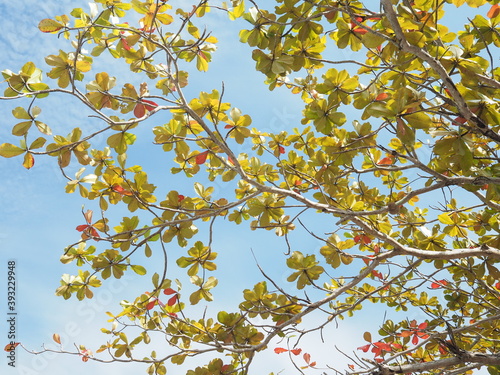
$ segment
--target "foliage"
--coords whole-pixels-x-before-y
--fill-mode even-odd
[[[381,304],[396,312],[377,332],[365,332],[356,356],[350,356],[349,373],[468,373],[485,365],[492,375],[499,372],[500,276],[500,191],[499,126],[500,69],[494,66],[500,41],[500,9],[496,0],[393,0],[369,1],[283,0],[265,9],[270,4],[235,0],[221,6],[204,1],[188,9],[175,9],[165,0],[94,0],[88,12],[78,7],[66,15],[40,21],[39,30],[69,39],[73,49],[46,56],[48,84],[41,69],[28,61],[19,71],[4,70],[3,100],[24,99],[14,111],[12,134],[18,141],[0,144],[0,155],[7,158],[21,156],[23,167],[30,169],[41,154],[53,157],[67,180],[66,193],[77,193],[95,209],[83,212],[84,222],[76,227],[76,242],[65,249],[60,261],[79,265],[78,276],[63,275],[57,294],[65,297],[92,298],[94,288],[132,271],[139,276],[152,274],[150,291],[122,304],[122,311],[111,315],[112,329],[103,329],[110,339],[93,353],[82,346],[77,354],[86,362],[106,353],[113,359],[145,362],[148,374],[165,374],[168,368],[200,356],[205,365],[195,362],[187,374],[247,374],[257,353],[269,349],[290,357],[298,370],[333,367],[301,349],[302,336],[349,317],[370,304]],[[193,99],[184,95],[193,69],[207,72],[218,40],[201,26],[210,11],[226,12],[230,20],[246,20],[239,39],[253,48],[251,56],[270,90],[287,89],[304,101],[302,124],[275,134],[251,127],[252,117],[224,99],[222,91],[201,92]],[[213,223],[220,220],[283,237],[290,251],[281,261],[290,269],[285,282],[271,279],[262,268],[264,281],[246,287],[233,310],[191,316],[186,305],[210,304],[216,285],[231,283],[210,274],[217,269],[218,250],[213,246]],[[101,129],[90,134],[75,126],[67,135],[53,135],[49,124],[40,121],[44,97],[70,95],[102,122]],[[174,164],[170,186],[157,188],[141,165],[130,165],[127,157],[134,149],[139,127],[147,126],[149,118],[160,119],[152,129],[155,143]],[[162,267],[172,255],[165,249],[171,241],[188,250],[174,260],[186,272],[192,287],[185,287]],[[287,240],[298,224],[324,244],[317,255]],[[123,61],[130,67],[130,81],[93,68],[105,57]],[[457,7],[470,16],[457,32],[451,31],[444,18]],[[332,221],[332,233],[319,234],[307,223],[309,218]],[[112,224],[106,216],[117,204],[125,207],[132,215]],[[138,264],[140,250],[148,257],[163,257],[158,270]],[[182,176],[194,179],[194,195],[190,196],[175,186]],[[219,196],[212,183],[230,186],[233,195]],[[169,346],[162,341],[155,349],[154,332],[164,333]],[[407,318],[416,310],[428,317],[420,322]],[[198,227],[209,225],[208,239],[198,233]],[[139,357],[134,350],[145,347],[151,354]],[[101,148],[95,138],[105,135],[107,145]],[[103,216],[95,222],[91,213],[100,210]],[[313,315],[314,327],[304,321]],[[342,51],[353,58],[341,60]],[[75,167],[75,179],[67,175]]]

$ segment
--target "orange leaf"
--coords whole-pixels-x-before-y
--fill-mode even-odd
[[[61,344],[61,342],[60,335],[56,333],[53,334],[53,339],[56,343]]]
[[[291,353],[295,355],[299,355],[301,353],[302,349],[293,349],[292,348]]]
[[[352,22],[351,23],[351,28],[353,32],[362,35],[364,35],[369,32],[365,29],[358,26]]]
[[[6,345],[4,349],[7,352],[9,352],[15,349],[20,343],[18,342],[14,343],[11,343]]]
[[[131,196],[134,194],[128,190],[125,190],[122,186],[118,184],[114,184],[112,187],[112,190],[117,193],[123,195],[127,196]]]
[[[287,352],[288,350],[284,348],[278,347],[279,348],[275,348],[274,351],[276,354],[280,354],[284,352]]]
[[[394,162],[394,157],[392,156],[387,156],[377,162],[377,165],[392,165]]]
[[[408,337],[412,335],[414,333],[411,331],[403,331],[400,333],[400,337]]]
[[[303,357],[306,363],[309,364],[310,362],[310,354],[308,353],[304,353]]]
[[[491,7],[492,8],[488,11],[487,15],[489,19],[494,18],[499,14],[500,10],[500,6],[497,4],[496,4]]]
[[[382,101],[388,98],[389,96],[388,94],[383,92],[384,93],[380,93],[376,98],[375,101]]]
[[[196,155],[195,160],[196,164],[201,165],[199,164],[204,164],[207,158],[209,152],[208,150]]]

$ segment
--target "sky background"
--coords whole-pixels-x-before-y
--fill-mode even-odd
[[[97,202],[85,201],[76,194],[64,194],[65,181],[58,170],[55,158],[37,157],[34,168],[25,171],[19,158],[7,159],[0,158],[0,170],[3,176],[0,192],[2,203],[0,210],[0,279],[6,281],[7,261],[16,259],[17,298],[17,340],[30,349],[38,350],[42,347],[57,348],[51,338],[54,333],[60,334],[64,348],[73,349],[75,344],[83,344],[93,351],[109,337],[100,333],[100,327],[109,327],[105,311],[120,311],[118,304],[121,299],[130,300],[148,288],[154,265],[154,259],[145,264],[150,272],[143,278],[131,275],[118,280],[108,280],[95,293],[94,299],[79,302],[74,298],[66,300],[53,294],[63,273],[76,274],[76,267],[61,264],[59,260],[64,248],[80,238],[74,227],[83,223],[82,208],[98,211]],[[220,41],[207,74],[191,71],[187,97],[197,96],[200,91],[220,90],[224,81],[225,100],[252,117],[253,126],[276,133],[300,126],[302,104],[301,99],[282,90],[270,92],[264,84],[264,77],[255,71],[250,48],[238,42],[238,30],[244,27],[244,21],[231,24],[223,13],[215,13],[203,21]],[[208,311],[235,310],[234,301],[241,301],[241,291],[262,279],[251,251],[263,268],[279,281],[284,281],[289,273],[277,261],[287,249],[283,240],[275,238],[274,232],[251,232],[245,224],[237,228],[218,219],[215,226],[214,248],[219,254],[218,270],[213,274],[222,280],[214,292],[216,301]],[[0,70],[7,69],[17,72],[25,62],[32,61],[46,72],[44,57],[69,48],[66,40],[38,32],[38,20],[70,12],[75,6],[88,10],[86,1],[29,0],[15,1],[0,0],[0,11],[3,16],[0,26]],[[75,373],[135,375],[145,372],[145,365],[115,363],[106,365],[92,362],[83,363],[79,357],[49,354],[34,356],[18,349],[16,370],[9,368],[5,354],[0,354],[0,367],[2,374],[40,374],[63,375],[70,369]],[[151,181],[165,191],[176,188],[181,193],[193,194],[192,182],[169,175],[169,165],[159,147],[150,147],[153,138],[150,126],[142,126],[137,131],[138,139],[131,157],[134,163],[144,165]],[[39,118],[53,128],[53,133],[66,135],[77,125],[87,133],[99,128],[100,124],[86,117],[87,113],[76,102],[53,95],[37,104],[44,110]],[[366,329],[375,332],[383,320],[383,308],[376,307],[379,314],[376,318],[371,307],[357,313],[357,319],[346,319],[337,329],[333,324],[323,333],[327,337],[339,337],[333,342],[349,354],[363,344],[362,335]],[[314,333],[301,342],[303,350],[310,352],[320,368],[327,363],[342,369],[347,359],[336,351],[330,340],[324,346]],[[270,350],[259,355],[253,373],[269,373],[292,368],[285,354],[279,356]],[[16,120],[11,115],[12,108],[24,105],[27,101],[1,101],[0,106],[0,143],[13,141],[10,131]],[[292,235],[294,249],[317,255],[322,244],[299,230]],[[2,281],[0,288],[0,343],[7,341],[6,318],[6,284]],[[118,78],[123,74],[135,79],[126,66],[112,64],[102,68]],[[321,234],[332,230],[334,217],[315,221],[315,230]],[[169,119],[160,113],[147,123],[153,126]],[[189,284],[184,274],[171,268],[170,278],[183,277],[183,285]],[[216,196],[232,192],[222,185],[214,184]],[[169,374],[183,373],[176,365],[169,365]],[[206,224],[200,224],[201,240],[206,240]],[[116,208],[110,218],[118,218],[126,212]],[[173,246],[167,248],[179,252],[169,259],[173,261],[183,252]],[[349,51],[335,50],[345,58],[351,57]],[[410,320],[421,316],[407,315]],[[269,0],[258,4],[270,4]],[[128,81],[122,80],[117,87]]]

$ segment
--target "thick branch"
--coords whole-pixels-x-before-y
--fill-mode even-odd
[[[380,365],[380,375],[405,374],[414,373],[447,368],[461,364],[472,363],[483,365],[487,365],[500,366],[500,355],[494,354],[486,354],[474,352],[468,352],[464,351],[460,356],[435,360],[427,362],[416,363],[396,366],[390,366]]]

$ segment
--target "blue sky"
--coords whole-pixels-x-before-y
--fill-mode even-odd
[[[97,203],[84,201],[75,194],[64,194],[65,181],[61,176],[53,158],[38,157],[34,168],[28,171],[21,167],[19,158],[9,159],[0,158],[0,170],[4,176],[0,189],[3,200],[0,215],[0,277],[5,279],[7,260],[15,259],[17,263],[18,338],[28,349],[38,350],[43,345],[55,348],[51,338],[53,333],[60,333],[65,348],[72,349],[73,343],[82,344],[93,350],[108,337],[98,332],[101,327],[107,327],[105,311],[119,311],[118,302],[122,299],[132,299],[147,288],[153,269],[144,278],[130,277],[105,283],[90,301],[78,302],[73,298],[67,301],[53,295],[63,273],[76,273],[76,267],[61,264],[58,259],[66,246],[80,238],[74,228],[83,222],[81,207],[97,210]],[[275,132],[300,126],[301,101],[299,97],[280,91],[270,92],[263,83],[264,77],[255,71],[250,48],[238,42],[238,31],[243,23],[230,24],[224,14],[207,17],[207,27],[221,41],[208,73],[192,73],[185,93],[191,98],[201,91],[219,90],[224,81],[226,101],[252,116],[253,126]],[[220,220],[216,223],[214,248],[220,255],[219,269],[215,274],[220,280],[220,287],[214,291],[216,302],[208,310],[215,312],[219,309],[235,310],[234,301],[241,301],[241,289],[250,287],[261,279],[252,254],[253,249],[260,264],[279,281],[284,281],[289,274],[277,261],[286,249],[285,243],[271,232],[250,232],[245,225],[235,228]],[[17,2],[0,0],[0,11],[3,17],[0,27],[0,70],[9,69],[16,71],[28,60],[45,70],[44,57],[61,49],[68,49],[67,41],[39,32],[36,26],[40,19],[71,12],[72,7],[89,8],[85,1],[27,0]],[[77,373],[91,372],[95,375],[130,375],[145,372],[144,365],[83,363],[78,357],[48,355],[34,356],[18,350],[17,367],[14,371],[7,366],[5,355],[0,355],[2,374],[40,374],[63,375],[71,368]],[[138,141],[131,152],[131,158],[137,163],[145,165],[151,180],[163,190],[174,189],[192,194],[192,181],[169,175],[169,166],[161,162],[162,153],[159,148],[151,148],[152,135],[149,127],[139,131]],[[40,118],[52,127],[55,134],[67,134],[76,125],[89,132],[99,126],[73,101],[54,96],[37,104],[44,109]],[[332,325],[323,333],[327,337],[338,337],[335,343],[347,353],[364,344],[361,334],[369,328],[373,333],[384,318],[382,309],[379,317],[373,319],[373,310],[365,309],[357,314],[357,319],[343,321],[338,329]],[[319,365],[334,362],[341,369],[346,360],[332,348],[332,342],[322,345],[317,334],[302,340],[302,347],[313,354]],[[0,102],[0,143],[13,141],[10,130],[15,120],[10,113],[13,108],[26,102]],[[285,355],[278,356],[270,351],[256,359],[256,369],[263,373],[292,368]],[[299,230],[293,237],[294,250],[318,254],[321,244]],[[314,222],[318,233],[331,231],[334,217]],[[0,321],[4,321],[6,290],[2,281],[0,285]],[[128,68],[113,65],[113,75],[129,74]],[[217,195],[231,194],[227,187],[215,184]],[[4,325],[0,324],[0,343],[6,340]],[[206,225],[200,224],[201,240],[206,240]],[[174,277],[184,277],[183,284],[189,284],[183,272],[177,273],[172,269]],[[169,373],[177,375],[181,371],[171,364]],[[154,127],[158,116],[147,122]],[[246,266],[234,271],[234,263]],[[118,218],[119,210],[110,216]],[[169,120],[162,114],[161,122]],[[424,317],[409,315],[409,319]],[[172,246],[172,251],[182,251]]]

